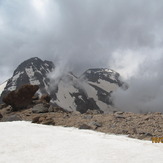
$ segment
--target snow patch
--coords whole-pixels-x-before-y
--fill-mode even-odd
[[[20,75],[24,73],[22,72],[17,72],[12,78],[12,82],[11,80],[12,85],[7,89],[10,91],[16,90],[16,84],[17,80],[20,76]]]
[[[114,91],[118,88],[117,84],[113,83],[111,83],[107,81],[100,79],[98,79],[98,83],[93,82],[89,81],[88,83],[99,87],[100,88],[108,92],[113,91]]]
[[[146,141],[134,139],[123,136],[109,135],[88,130],[81,130],[73,128],[68,128],[53,126],[48,126],[36,124],[33,124],[29,122],[0,122],[0,131],[3,131],[3,134],[0,134],[0,146],[3,148],[0,148],[0,162],[7,163],[30,163],[28,162],[37,163],[53,163],[51,162],[60,163],[112,163],[133,163],[137,162],[141,163],[148,162],[148,163],[153,162],[162,163],[163,157],[162,153],[163,149],[163,144],[154,144],[150,141]]]
[[[88,84],[89,83],[84,83],[83,81],[82,85],[83,83],[83,87],[84,87],[86,92],[88,96],[89,97],[94,99],[97,105],[100,109],[106,113],[113,111],[114,109],[112,106],[108,105],[107,104],[103,102],[98,99],[97,90],[93,87]]]
[[[34,74],[34,72],[32,66],[30,66],[30,67],[25,69],[26,72],[29,78],[30,84],[35,85],[39,85],[40,84],[39,80],[36,80]]]
[[[0,96],[6,86],[8,81],[5,82],[0,85]]]
[[[72,99],[71,93],[77,93],[78,91],[74,86],[70,84],[66,84],[65,82],[61,81],[60,82],[58,85],[58,93],[55,95],[57,95],[57,99],[60,99],[55,101],[54,102],[61,107],[65,108],[65,109],[70,111],[75,110],[76,110],[76,106],[77,107],[75,103],[75,99],[73,97]]]

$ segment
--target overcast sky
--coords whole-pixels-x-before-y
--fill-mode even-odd
[[[45,59],[54,61],[58,60],[70,69],[80,73],[86,69],[92,67],[109,67],[119,72],[130,85],[133,89],[131,94],[140,88],[148,83],[149,87],[144,89],[145,92],[150,89],[150,91],[156,90],[160,91],[159,96],[163,95],[162,86],[163,49],[163,0],[137,0],[133,1],[129,0],[48,0],[0,0],[0,75],[1,73],[0,82],[2,82],[12,76],[13,71],[23,60],[36,56]],[[143,80],[140,82],[141,76],[143,76]],[[159,106],[163,106],[161,102],[160,100]],[[128,96],[131,97],[130,93]]]

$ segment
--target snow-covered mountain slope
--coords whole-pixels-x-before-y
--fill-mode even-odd
[[[55,92],[56,98],[51,101],[54,103],[55,103],[65,109],[70,111],[74,111],[76,110],[81,112],[82,113],[86,112],[89,109],[93,109],[100,110],[100,109],[96,104],[96,103],[92,97],[88,96],[88,95],[80,80],[75,76],[71,73],[69,73],[62,76],[59,81]]]
[[[0,135],[0,157],[0,162],[3,163],[41,163],[106,163],[150,163],[154,162],[158,163],[162,163],[163,157],[162,153],[163,149],[163,143],[157,143],[155,144],[150,141],[146,141],[129,138],[125,136],[121,136],[111,135],[101,133],[88,130],[81,130],[73,128],[67,128],[62,127],[41,125],[37,124],[33,124],[29,122],[0,122],[0,131],[4,131]]]
[[[2,94],[2,99],[8,92],[16,89],[25,84],[39,85],[40,89],[37,93],[41,96],[43,94],[48,94],[52,97],[51,102],[67,110],[72,111],[79,111],[82,113],[86,112],[89,109],[94,110],[92,109],[108,112],[115,110],[112,106],[111,93],[118,88],[125,84],[119,80],[119,74],[113,70],[100,68],[96,69],[90,69],[84,72],[79,78],[75,76],[72,72],[62,74],[57,77],[57,79],[50,76],[54,76],[48,74],[55,72],[55,67],[53,63],[49,61],[43,61],[36,57],[27,60],[20,64],[14,72],[12,77],[8,81],[6,86]]]
[[[48,73],[53,71],[54,69],[54,65],[52,62],[48,61],[43,61],[40,59],[36,57],[35,57],[25,61],[18,66],[14,72],[12,77],[9,79],[3,92],[2,93],[2,97],[8,93],[10,91],[16,90],[16,89],[25,84],[39,85],[40,88],[38,93],[42,94],[47,93],[49,85],[49,81],[51,80],[47,77]]]
[[[0,85],[0,97],[1,95],[1,94],[4,90],[5,86],[6,88],[7,82],[6,80],[5,82]]]
[[[113,111],[114,109],[112,106],[111,93],[120,87],[124,85],[124,83],[118,79],[120,75],[116,72],[110,69],[104,68],[97,68],[95,69],[89,69],[82,74],[80,78],[80,79],[84,79],[85,83],[83,83],[89,97],[93,98],[96,102],[96,103],[100,108],[102,111],[107,112]],[[92,87],[89,87],[90,86]]]

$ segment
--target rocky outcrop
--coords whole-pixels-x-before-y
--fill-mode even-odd
[[[3,116],[0,112],[0,119],[4,118],[3,117]]]
[[[17,121],[22,121],[22,119],[20,115],[9,115],[7,116],[3,118],[2,117],[2,122],[6,122]]]
[[[33,105],[32,112],[35,113],[47,113],[49,108],[49,106],[44,104],[38,104],[34,106]]]
[[[42,95],[40,99],[40,101],[45,103],[49,103],[51,99],[50,95],[46,94],[47,95]]]
[[[48,116],[35,116],[34,118],[33,116],[32,123],[35,123],[47,125],[55,125],[55,122],[53,118],[49,118]]]
[[[11,105],[13,109],[13,111],[15,111],[19,110],[23,108],[25,108],[32,102],[32,98],[39,88],[39,87],[40,86],[27,84],[22,86],[17,90],[16,91],[12,91],[5,96],[4,98],[3,96],[3,102],[7,104],[7,105]]]

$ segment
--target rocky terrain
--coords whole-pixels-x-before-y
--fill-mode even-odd
[[[111,93],[115,90],[120,87],[127,90],[127,85],[119,79],[119,74],[113,70],[101,68],[91,69],[86,70],[80,77],[77,77],[71,73],[62,74],[59,78],[51,78],[49,74],[51,73],[55,73],[55,65],[49,61],[43,61],[36,57],[22,62],[14,72],[12,77],[0,86],[2,92],[0,100],[0,122],[23,120],[46,125],[53,125],[69,127],[76,127],[80,129],[89,129],[107,133],[118,134],[124,134],[134,138],[143,139],[151,139],[151,137],[163,137],[163,113],[155,113],[139,114],[122,112],[115,109],[111,100]]]
[[[163,133],[163,113],[157,113],[137,114],[128,112],[124,112],[116,111],[112,113],[105,113],[107,114],[102,113],[98,110],[89,110],[82,114],[80,112],[76,111],[71,112],[59,107],[50,104],[50,95],[44,95],[40,98],[37,96],[29,97],[27,98],[32,100],[27,100],[26,99],[24,107],[20,108],[17,102],[17,110],[11,106],[14,102],[13,100],[11,105],[7,105],[8,99],[11,103],[10,94],[9,94],[4,98],[6,103],[7,104],[2,104],[0,108],[0,122],[20,120],[30,121],[34,123],[37,123],[45,125],[53,125],[69,127],[76,127],[80,129],[88,129],[111,134],[124,134],[134,138],[150,140],[152,136],[153,137],[162,137]],[[22,87],[15,92],[16,100],[15,101],[19,101],[18,99],[23,98],[23,95],[17,97],[17,94],[20,94],[19,91],[28,86],[29,89],[29,85]],[[20,99],[21,107],[22,105],[21,101]],[[27,101],[29,102],[27,106]]]

